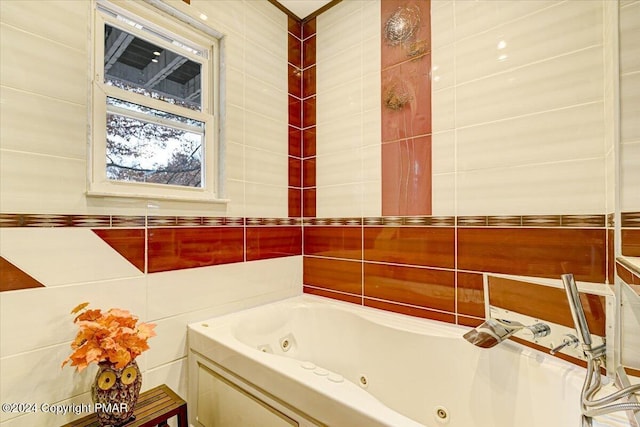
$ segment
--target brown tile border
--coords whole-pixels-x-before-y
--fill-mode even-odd
[[[244,218],[238,217],[165,216],[96,215],[3,213],[0,217],[0,228],[9,227],[129,227],[178,227],[240,225],[256,226],[293,225],[316,226],[389,226],[478,227],[521,227],[550,228],[554,227],[567,228],[604,228],[613,226],[613,214],[605,215],[530,215],[518,216],[508,215],[486,216],[399,216],[364,217],[330,217],[320,218],[308,217],[304,218],[296,217],[271,218],[255,217]],[[640,228],[640,212],[628,212],[622,214],[622,228]]]
[[[640,228],[640,212],[623,212],[621,215],[621,226],[624,228]]]
[[[226,226],[302,226],[302,218],[272,218],[258,217],[254,218],[228,217],[175,216],[146,216],[108,215],[77,215],[35,214],[7,214],[0,214],[0,228],[25,227],[79,227],[102,228],[128,228],[151,227],[197,227]]]

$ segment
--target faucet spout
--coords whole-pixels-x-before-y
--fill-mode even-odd
[[[463,337],[469,342],[481,348],[490,348],[500,343],[525,326],[517,322],[512,322],[507,320],[495,319],[490,318],[477,327],[464,334]]]
[[[511,321],[504,319],[497,319],[489,318],[479,326],[467,332],[463,336],[467,341],[481,348],[490,348],[502,342],[521,329],[526,329],[536,338],[546,336],[550,333],[550,329],[548,325],[540,323],[530,326],[526,326],[516,321]]]

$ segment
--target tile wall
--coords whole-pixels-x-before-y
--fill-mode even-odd
[[[621,250],[626,259],[616,263],[617,274],[623,282],[621,295],[623,307],[621,317],[623,332],[621,340],[623,345],[622,362],[627,366],[635,367],[635,375],[640,376],[640,336],[637,332],[640,328],[640,181],[640,18],[640,0],[624,0],[619,3],[620,35],[620,131],[621,152],[620,159],[620,178],[621,188],[620,203],[622,211],[621,220]]]
[[[287,204],[289,196],[288,89],[287,16],[267,1],[169,1],[172,6],[198,19],[201,13],[207,16],[206,24],[225,34],[222,44],[225,50],[222,116],[226,145],[224,196],[232,200],[227,204],[86,198],[86,171],[90,49],[88,43],[91,2],[37,0],[28,2],[0,1],[0,190],[0,396],[1,402],[88,403],[94,368],[80,374],[59,365],[70,352],[69,345],[76,331],[69,310],[80,302],[89,301],[95,307],[128,309],[146,321],[156,322],[158,336],[150,340],[151,349],[139,357],[145,389],[164,383],[186,398],[186,326],[189,322],[302,293],[302,225],[298,214],[290,218]],[[2,413],[0,419],[1,427],[58,426],[79,415],[19,414]]]
[[[473,325],[483,316],[482,272],[556,278],[564,272],[573,272],[579,280],[613,284],[614,269],[613,250],[615,196],[615,132],[613,122],[615,57],[612,46],[615,29],[616,4],[611,2],[509,1],[431,1],[431,76],[423,84],[431,84],[432,182],[423,190],[426,198],[431,188],[431,216],[387,216],[384,206],[384,164],[394,158],[379,147],[385,136],[375,133],[380,125],[373,96],[384,102],[384,79],[371,65],[380,49],[380,34],[384,27],[379,2],[342,2],[317,18],[317,217],[304,220],[304,285],[307,292],[430,318]],[[634,229],[623,236],[627,251],[634,246]],[[635,11],[638,1],[622,2],[621,7]],[[378,27],[362,25],[374,19],[382,24]],[[627,217],[639,209],[628,205]],[[639,168],[627,168],[627,174],[634,175]],[[635,113],[635,101],[627,110]],[[396,7],[412,2],[393,2]],[[636,155],[625,160],[635,164]]]

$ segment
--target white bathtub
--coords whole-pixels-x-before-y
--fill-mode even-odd
[[[233,383],[294,420],[300,414],[299,425],[320,425],[354,427],[364,426],[535,427],[580,427],[579,397],[586,370],[556,358],[511,342],[505,342],[491,349],[478,349],[461,338],[467,328],[385,312],[308,295],[304,295],[252,309],[191,324],[188,333],[190,352],[190,385],[189,400],[192,425],[208,425],[203,419],[209,405],[202,383],[198,389],[198,366],[214,370]],[[622,427],[630,425],[620,416],[599,420],[593,425]],[[236,411],[251,413],[240,405]]]

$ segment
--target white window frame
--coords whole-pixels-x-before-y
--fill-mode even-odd
[[[101,197],[118,197],[224,203],[229,201],[221,197],[221,159],[219,114],[220,96],[219,90],[220,38],[190,28],[187,22],[167,16],[154,8],[139,2],[127,2],[127,9],[102,0],[96,0],[94,4],[92,40],[93,50],[92,60],[90,121],[91,125],[88,170],[88,186],[87,195]],[[190,187],[177,185],[110,180],[106,174],[106,141],[107,97],[114,98],[199,121],[205,124],[202,162],[203,166],[201,187]],[[201,65],[201,111],[192,110],[106,84],[104,77],[104,32],[105,24],[121,29],[133,35],[175,52]],[[119,14],[189,46],[196,46],[207,53],[205,58],[176,47],[161,38],[116,19],[110,13]],[[150,118],[145,121],[161,123]]]

